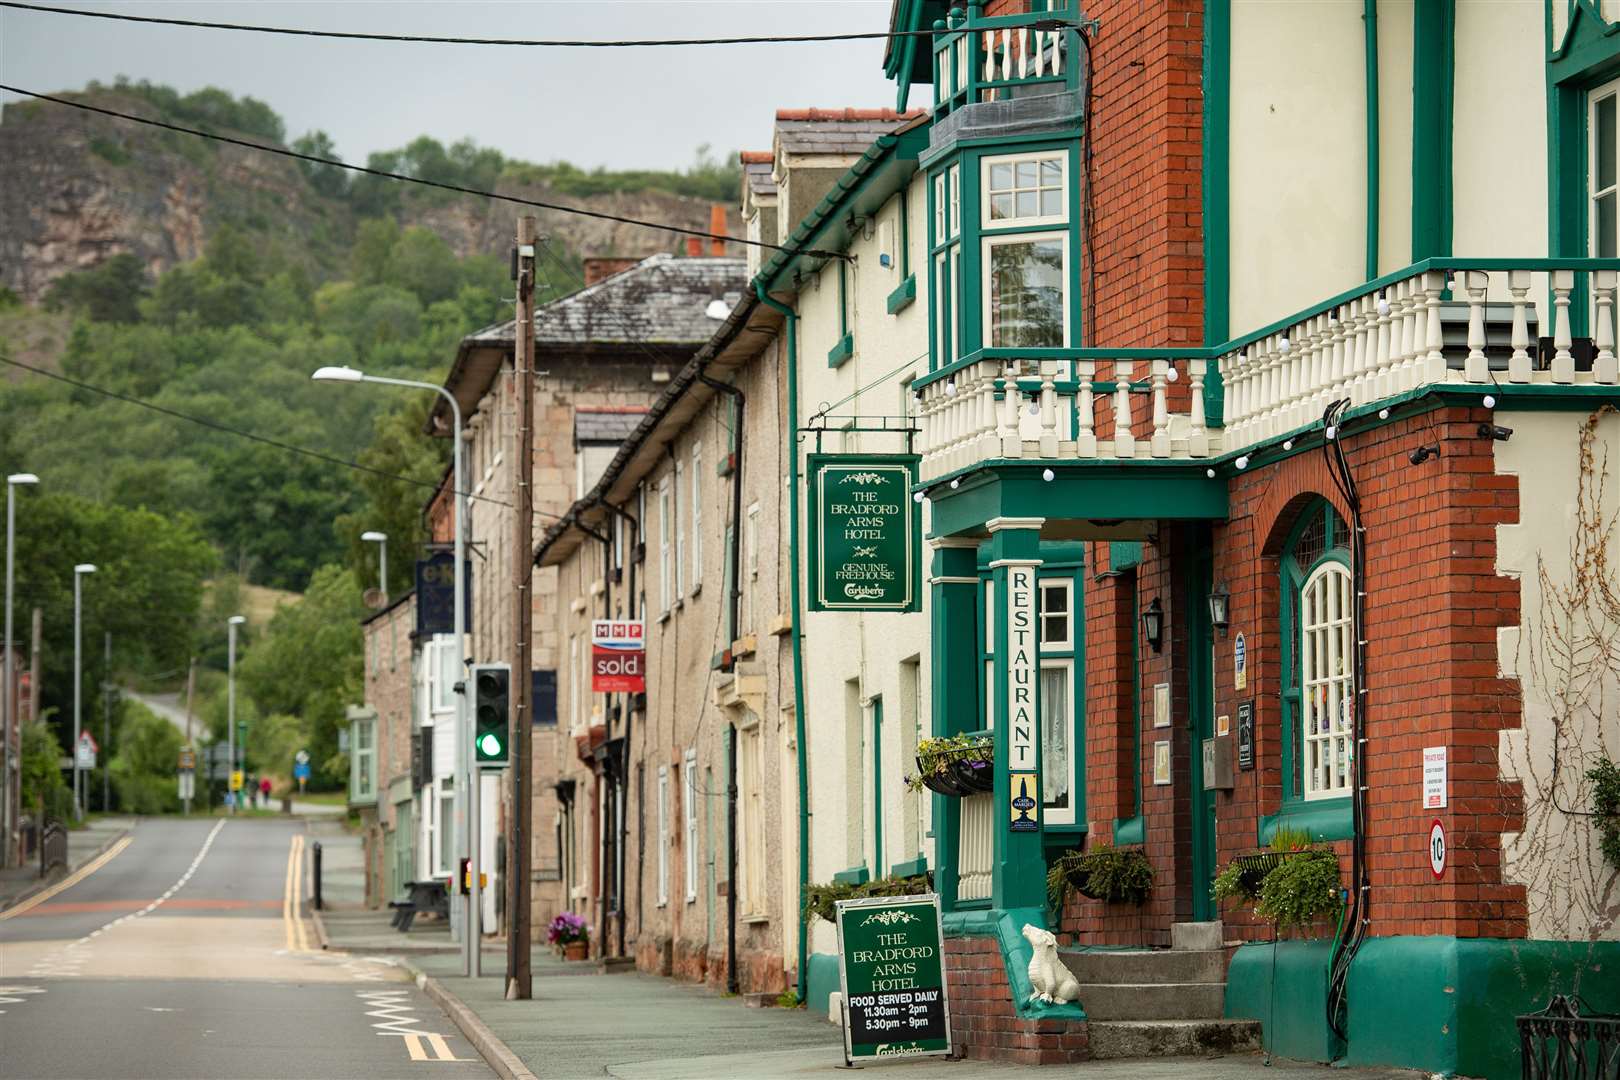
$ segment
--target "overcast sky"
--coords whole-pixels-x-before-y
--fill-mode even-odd
[[[0,8],[0,82],[48,93],[125,75],[189,91],[210,85],[264,100],[285,119],[289,138],[317,128],[331,134],[343,159],[361,163],[371,151],[400,147],[421,133],[448,143],[466,137],[524,161],[568,160],[583,166],[678,168],[691,163],[697,146],[709,143],[716,153],[769,147],[774,111],[780,107],[894,106],[894,87],[882,77],[882,41],[607,50],[551,49],[328,40],[125,23]],[[136,3],[42,0],[57,6],[191,19],[367,32],[486,37],[607,39],[799,34],[886,30],[890,0],[414,0],[148,0]]]

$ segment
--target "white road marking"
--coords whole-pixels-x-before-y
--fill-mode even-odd
[[[26,1002],[29,996],[46,993],[46,989],[42,987],[0,985],[0,1004],[13,1004]],[[0,1008],[0,1015],[4,1015],[7,1010]]]
[[[126,835],[113,844],[109,849],[58,883],[26,900],[0,913],[0,922],[20,915],[47,901],[91,874],[110,861],[128,847],[133,841],[133,837]]]

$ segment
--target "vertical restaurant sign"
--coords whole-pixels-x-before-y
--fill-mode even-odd
[[[592,693],[645,692],[645,673],[644,624],[639,620],[593,620],[592,625],[592,650],[591,689]]]
[[[1036,611],[1036,563],[1014,563],[1007,564],[1005,593],[1006,599],[1007,680],[1006,733],[1011,808],[1010,831],[1038,831],[1039,783],[1036,740],[1038,731]]]
[[[415,584],[416,630],[420,635],[449,634],[454,633],[454,599],[453,552],[440,551],[416,562]],[[472,584],[471,565],[469,561],[464,567],[464,604],[466,625],[470,628],[472,624]]]
[[[812,455],[808,457],[810,515],[809,555],[811,583],[810,610],[920,611],[920,508],[909,491],[916,479],[918,458],[913,455]]]
[[[840,958],[840,980],[845,1012],[844,1029],[846,1063],[872,1058],[947,1055],[951,1049],[950,1026],[942,957],[939,897],[933,894],[837,901],[835,914]]]

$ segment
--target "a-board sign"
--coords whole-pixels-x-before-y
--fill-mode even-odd
[[[911,496],[910,485],[916,481],[918,457],[911,455],[812,455],[808,459],[810,522],[809,528],[810,610],[920,611],[921,509]]]
[[[893,1057],[948,1055],[951,1045],[950,1022],[943,968],[939,897],[935,893],[896,897],[875,897],[837,902],[836,906],[846,1063]]]

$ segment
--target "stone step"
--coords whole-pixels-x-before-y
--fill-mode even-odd
[[[1221,1017],[1224,1012],[1225,982],[1188,982],[1186,983],[1080,984],[1078,1001],[1090,1019],[1108,1021],[1194,1020]]]
[[[1228,953],[1224,950],[1091,950],[1060,950],[1061,959],[1082,984],[1223,982],[1226,976]]]
[[[1173,923],[1171,927],[1171,947],[1175,950],[1209,950],[1220,949],[1224,943],[1224,927],[1222,921],[1217,921]]]
[[[1261,1023],[1255,1020],[1227,1019],[1194,1019],[1190,1020],[1123,1021],[1092,1020],[1088,1025],[1089,1049],[1095,1057],[1101,1059],[1199,1055],[1254,1051],[1261,1049]]]

